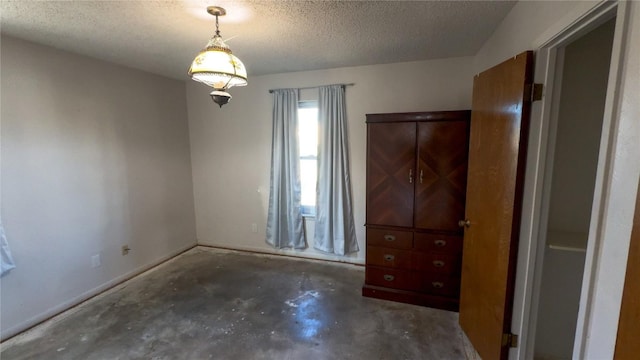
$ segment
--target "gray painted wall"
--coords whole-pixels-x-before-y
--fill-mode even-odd
[[[170,79],[7,37],[1,37],[1,155],[2,220],[17,267],[1,280],[1,330],[3,339],[57,312],[132,274],[195,244],[195,227],[185,90],[184,82]],[[91,256],[100,254],[102,266],[92,267]],[[121,247],[126,243],[132,249],[129,255],[121,256]]]

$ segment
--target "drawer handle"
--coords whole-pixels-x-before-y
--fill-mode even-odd
[[[384,260],[387,261],[393,261],[395,258],[395,256],[390,254],[385,254],[384,256]]]
[[[445,265],[445,261],[435,260],[432,262],[434,267],[439,268],[443,267]]]
[[[396,240],[396,236],[392,235],[384,235],[384,239],[387,241],[394,241]]]
[[[440,247],[442,247],[446,246],[447,242],[444,240],[439,239],[434,241],[435,246]]]
[[[444,283],[440,282],[432,282],[432,286],[435,288],[440,289],[444,287]]]
[[[385,280],[390,282],[394,280],[396,278],[392,275],[386,274],[383,276],[384,280]]]

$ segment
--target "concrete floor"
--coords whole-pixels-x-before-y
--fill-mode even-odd
[[[25,333],[2,344],[0,356],[3,360],[15,359],[314,359],[465,359],[465,352],[456,313],[361,297],[360,291],[364,278],[364,269],[355,266],[199,248],[195,248],[168,262]]]

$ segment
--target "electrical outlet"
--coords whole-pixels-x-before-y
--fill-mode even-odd
[[[127,255],[130,251],[131,250],[128,245],[123,245],[121,249],[122,250],[122,254],[123,256]]]
[[[91,264],[92,268],[96,268],[100,266],[101,266],[101,258],[100,254],[96,254],[91,257]]]
[[[257,233],[258,231],[258,227],[256,223],[252,223],[251,226],[251,230],[253,233]]]

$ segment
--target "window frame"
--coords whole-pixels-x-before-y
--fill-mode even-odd
[[[315,218],[316,214],[316,210],[315,205],[303,205],[301,202],[300,207],[302,216],[306,218]],[[298,103],[298,110],[303,109],[318,109],[318,100],[299,100]],[[315,160],[317,165],[318,158],[317,147],[315,156],[303,156],[299,155],[299,169],[301,169],[301,160]],[[300,173],[301,188],[302,192],[302,175]],[[316,193],[317,191],[317,175],[316,177]],[[316,126],[318,125],[318,121],[316,117]],[[298,119],[300,117],[298,112]]]

